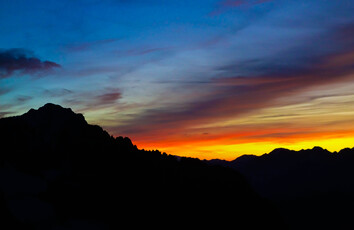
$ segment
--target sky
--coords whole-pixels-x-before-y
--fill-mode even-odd
[[[72,108],[74,112],[83,113],[89,123],[100,125],[114,136],[128,136],[140,149],[158,149],[170,154],[208,159],[217,158],[231,160],[243,154],[262,154],[281,147],[297,150],[319,146],[334,151],[354,145],[354,2],[350,0],[173,0],[45,0],[0,0],[0,117],[19,115],[33,108],[38,108],[49,102]]]

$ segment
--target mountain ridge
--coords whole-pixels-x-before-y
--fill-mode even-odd
[[[216,162],[222,162],[229,163],[237,161],[242,160],[245,158],[255,158],[272,156],[280,154],[282,155],[285,154],[291,154],[304,153],[312,151],[312,153],[320,153],[320,152],[337,155],[338,154],[344,154],[354,150],[354,148],[346,147],[338,151],[333,151],[333,152],[319,146],[315,146],[312,148],[310,148],[298,150],[294,150],[286,148],[281,148],[283,147],[273,149],[273,150],[267,153],[259,154],[244,154],[232,160],[227,160],[215,158],[213,159],[207,160],[205,161],[210,161],[211,163]]]
[[[265,178],[274,179],[273,175],[277,174],[282,175],[292,173],[297,173],[297,177],[305,177],[300,182],[311,179],[314,175],[321,176],[321,173],[325,174],[332,173],[332,176],[338,173],[354,173],[350,168],[353,163],[354,166],[354,148],[344,148],[337,152],[338,151],[331,152],[318,146],[316,146],[311,149],[303,149],[298,151],[282,148],[278,148],[268,153],[261,155],[244,155],[230,161],[220,160],[215,159],[209,161],[210,164],[214,164],[235,169],[243,174],[256,187],[260,185],[261,183],[257,181],[257,175],[262,175],[262,184]],[[269,189],[273,188],[273,186],[263,184],[264,188]],[[300,174],[302,172],[306,172],[311,174],[307,175]],[[289,194],[292,192],[288,191],[283,194]],[[257,191],[261,191],[263,189],[258,188]],[[261,192],[262,195],[268,196]]]
[[[196,158],[180,158],[157,151],[140,150],[126,137],[114,137],[110,135],[99,126],[88,124],[82,115],[77,115],[73,111],[54,104],[47,104],[37,110],[32,109],[24,115],[0,119],[0,145],[4,150],[0,157],[0,194],[1,212],[8,216],[1,224],[6,225],[7,229],[69,229],[73,228],[100,229],[115,229],[128,224],[132,226],[143,223],[147,226],[157,226],[204,227],[211,226],[225,228],[235,223],[244,229],[255,229],[261,226],[268,226],[274,229],[282,229],[286,228],[274,205],[260,196],[252,189],[243,176],[234,170],[219,166],[211,166]]]
[[[79,113],[75,113],[71,108],[65,108],[59,105],[52,103],[47,103],[36,110],[32,108],[25,113],[21,115],[0,118],[0,121],[3,120],[17,119],[21,117],[25,117],[27,118],[32,117],[32,122],[30,123],[35,123],[36,120],[42,122],[44,117],[55,115],[54,119],[66,120],[68,119],[64,119],[69,117],[76,122],[80,121],[80,122],[84,124],[88,124],[86,120],[83,115],[84,114]],[[319,146],[315,146],[311,149],[302,149],[298,151],[280,147],[274,149],[270,152],[259,155],[255,154],[245,154],[238,157],[233,160],[226,160],[218,159],[204,160],[212,163],[219,161],[218,165],[222,162],[229,163],[241,160],[243,158],[248,158],[248,157],[252,158],[265,157],[273,155],[289,153],[295,153],[307,151],[312,150],[312,151],[316,150],[316,152],[325,152],[333,154],[339,154],[353,150],[354,150],[354,147],[352,148],[347,147],[340,150],[331,152]],[[107,131],[103,130],[99,125],[95,125],[89,124],[92,126],[98,127],[102,130],[109,135]],[[38,118],[33,119],[33,115]],[[124,137],[131,141],[128,137]],[[120,138],[120,136],[117,137]]]
[[[82,114],[76,114],[70,109],[49,103],[36,110],[32,109],[22,115],[0,119],[0,145],[4,150],[0,156],[0,197],[1,211],[6,218],[2,223],[9,229],[70,229],[74,228],[111,229],[131,223],[137,218],[150,226],[165,226],[164,222],[174,223],[178,226],[208,227],[213,226],[225,228],[235,223],[243,229],[257,229],[266,226],[276,229],[285,229],[344,228],[352,225],[351,221],[352,211],[347,212],[354,203],[354,148],[345,148],[337,152],[331,152],[318,146],[313,148],[297,151],[280,148],[259,156],[253,155],[243,155],[231,161],[219,160],[200,160],[196,158],[178,157],[157,151],[139,150],[128,137],[113,137],[99,126],[88,124]],[[176,210],[183,210],[182,215]]]
[[[287,223],[291,223],[291,229],[346,229],[353,228],[351,217],[354,213],[351,208],[354,204],[354,148],[345,148],[337,152],[331,152],[320,147],[297,151],[280,148],[259,156],[251,155],[242,156],[232,161],[225,161],[213,160],[208,163],[231,168],[241,173],[259,194],[277,204],[279,209]]]

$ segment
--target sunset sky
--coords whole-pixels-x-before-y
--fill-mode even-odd
[[[115,136],[128,136],[139,148],[156,149],[175,155],[197,157],[203,159],[219,158],[230,160],[244,154],[263,154],[276,148],[283,147],[297,150],[319,146],[335,151],[345,147],[354,147],[354,0],[140,0],[65,0],[51,1],[1,0],[0,8],[0,117],[18,115],[49,102],[72,108],[74,112],[83,113],[89,123],[99,125]]]

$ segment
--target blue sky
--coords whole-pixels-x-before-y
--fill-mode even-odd
[[[194,135],[195,126],[209,126],[217,122],[226,122],[251,113],[260,113],[275,106],[275,101],[300,101],[303,97],[303,89],[342,82],[342,75],[351,74],[350,53],[353,47],[354,3],[348,0],[336,1],[314,0],[302,1],[280,0],[207,0],[199,1],[125,0],[81,1],[77,0],[47,1],[35,0],[31,1],[1,0],[0,8],[0,117],[20,114],[31,108],[37,108],[47,102],[54,102],[83,113],[89,121],[103,126],[115,135],[130,135],[145,146],[148,141],[156,143],[169,142],[175,138],[181,140],[187,135]],[[166,139],[161,140],[151,127],[164,131]],[[176,127],[182,127],[177,138],[172,130]],[[334,57],[340,60],[341,65],[331,64]],[[284,85],[277,85],[280,80],[285,81]],[[257,86],[262,82],[262,87]]]

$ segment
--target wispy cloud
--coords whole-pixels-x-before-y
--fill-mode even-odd
[[[111,39],[105,39],[92,41],[76,43],[77,44],[70,44],[64,47],[64,49],[70,52],[81,52],[89,50],[93,48],[96,48],[107,45],[111,45],[120,40],[120,39],[113,38]]]
[[[111,104],[115,102],[122,97],[120,90],[116,89],[112,90],[110,90],[111,92],[106,93],[102,94],[97,97],[97,102],[100,104]]]
[[[9,88],[0,88],[0,96],[6,94],[12,90]]]
[[[67,97],[62,101],[69,106],[73,106],[77,108],[81,111],[90,111],[104,108],[108,106],[111,106],[122,98],[122,94],[119,88],[106,88],[104,89],[98,90],[94,92],[90,92],[86,91],[76,92],[69,90],[69,91],[65,89],[61,89],[57,91],[52,91],[55,93],[66,93]],[[49,92],[44,92],[47,94]]]
[[[73,91],[65,88],[55,88],[51,89],[46,89],[42,91],[44,92],[42,92],[44,96],[49,97],[61,97],[69,95],[73,93]]]
[[[14,112],[0,112],[0,118],[6,117],[6,116],[11,114]]]
[[[19,95],[16,99],[16,102],[19,103],[24,103],[32,99],[34,97],[22,95],[20,97]]]

